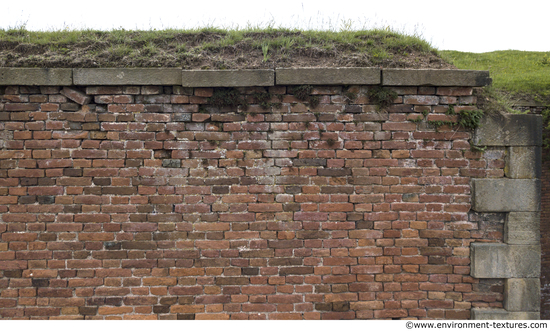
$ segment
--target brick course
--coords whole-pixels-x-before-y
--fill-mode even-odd
[[[458,110],[459,97],[472,95],[471,87],[393,87],[399,96],[388,110],[380,112],[361,95],[352,105],[341,104],[347,99],[341,86],[317,86],[312,93],[322,98],[316,109],[292,96],[292,87],[276,86],[276,93],[283,95],[281,107],[266,110],[252,103],[248,109],[218,108],[208,104],[213,88],[186,88],[167,86],[91,86],[80,89],[49,87],[32,90],[10,87],[3,96],[0,128],[4,144],[0,154],[0,316],[5,319],[276,319],[469,318],[471,307],[503,307],[503,285],[501,280],[480,280],[469,277],[469,247],[471,242],[503,242],[503,215],[470,212],[470,178],[504,177],[504,150],[470,151],[470,132],[446,126],[437,129],[407,120],[410,113],[428,111],[431,120],[456,120],[443,114],[451,102]],[[250,94],[267,88],[239,89]],[[366,86],[352,86],[355,91],[366,91]]]

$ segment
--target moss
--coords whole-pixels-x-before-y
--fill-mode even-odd
[[[481,110],[461,110],[459,114],[459,116],[458,125],[459,125],[465,128],[472,130],[478,127],[482,118],[484,114],[485,113]]]
[[[313,88],[311,85],[302,85],[292,88],[292,94],[294,94],[294,96],[300,100],[305,101],[307,101]]]
[[[295,87],[291,89],[291,91],[294,95],[294,96],[300,100],[307,102],[311,108],[315,108],[319,105],[320,101],[320,97],[318,96],[311,95],[312,89],[313,91],[313,86],[309,85],[301,85]]]
[[[248,109],[248,104],[245,99],[238,90],[231,88],[216,88],[213,93],[212,97],[208,98],[208,102],[213,105],[219,107],[241,107],[244,109]]]
[[[390,89],[379,86],[376,86],[369,88],[367,94],[371,102],[375,104],[379,110],[382,110],[388,108],[398,96],[396,92]]]

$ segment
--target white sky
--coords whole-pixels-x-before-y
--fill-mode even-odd
[[[333,0],[329,1],[321,0],[224,0],[180,0],[134,1],[100,0],[90,1],[68,0],[13,1],[3,0],[0,9],[0,28],[6,29],[25,25],[28,30],[55,30],[67,28],[74,29],[86,28],[108,30],[115,28],[135,29],[192,28],[208,26],[233,28],[251,25],[264,27],[270,23],[275,27],[328,30],[339,30],[350,26],[355,29],[391,26],[393,29],[410,34],[417,33],[438,49],[477,52],[513,49],[531,51],[550,51],[550,25],[548,19],[548,0],[497,1],[479,0],[376,0]]]

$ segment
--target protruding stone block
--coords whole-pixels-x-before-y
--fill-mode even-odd
[[[503,309],[491,309],[477,308],[473,308],[471,311],[473,320],[540,320],[540,313],[536,312],[509,312]]]
[[[73,75],[74,85],[181,85],[181,69],[173,68],[82,68],[80,69],[73,69]]]
[[[541,185],[540,180],[532,179],[472,179],[473,198],[472,205],[472,209],[479,212],[498,212],[521,211],[532,211],[530,212],[540,211],[540,189]]]
[[[540,242],[540,212],[511,212],[507,215],[507,219],[505,224],[504,239],[506,243],[516,245],[538,245]]]
[[[522,114],[501,114],[497,115],[490,115],[484,116],[480,122],[480,126],[476,129],[473,139],[473,144],[477,146],[541,146],[542,142],[542,116],[538,115]]]
[[[304,84],[319,85],[333,85],[346,84],[369,85],[375,85],[380,84],[381,80],[380,73],[380,69],[376,68],[282,68],[276,70],[276,85],[300,85]]]
[[[492,80],[489,76],[489,71],[459,70],[444,70],[422,69],[383,69],[382,74],[382,84],[388,86],[459,86],[463,87],[470,86],[483,86],[490,85]]]
[[[0,85],[15,85],[38,86],[68,86],[73,85],[72,69],[62,68],[0,68]]]
[[[512,245],[493,243],[471,243],[471,276],[475,278],[537,278],[540,276],[541,264],[541,250],[540,245]]]
[[[269,86],[274,86],[275,82],[274,70],[268,69],[260,69],[258,70],[183,70],[181,73],[182,86],[189,87],[234,87]]]
[[[510,312],[536,312],[540,311],[540,298],[541,294],[540,287],[540,278],[520,278],[518,279],[514,278],[512,279],[507,279],[505,283],[504,298],[504,308]]]
[[[508,148],[508,158],[505,170],[505,177],[517,179],[525,179],[540,178],[542,169],[541,168],[542,161],[541,152],[541,147],[536,146],[530,147],[523,147],[517,146]]]

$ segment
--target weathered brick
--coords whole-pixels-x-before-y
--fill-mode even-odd
[[[268,90],[283,97],[282,109],[263,110],[256,99],[268,89],[259,87],[237,89],[251,103],[248,110],[208,105],[215,89],[150,86],[35,87],[9,86],[0,88],[5,102],[0,104],[0,136],[4,150],[0,152],[0,305],[2,318],[173,319],[330,319],[469,318],[471,307],[503,307],[503,280],[480,280],[470,277],[470,242],[499,242],[505,239],[504,216],[471,213],[470,177],[505,177],[506,151],[493,148],[481,153],[469,151],[470,133],[459,127],[434,129],[409,121],[428,110],[427,120],[455,121],[457,116],[446,114],[453,105],[455,112],[475,107],[462,105],[474,102],[472,87],[411,86],[389,87],[400,95],[385,112],[377,112],[361,86],[346,87],[358,96],[353,101],[341,86],[316,85],[312,93],[320,97],[317,109],[292,95],[293,88],[279,85]],[[281,102],[276,96],[270,102]]]

